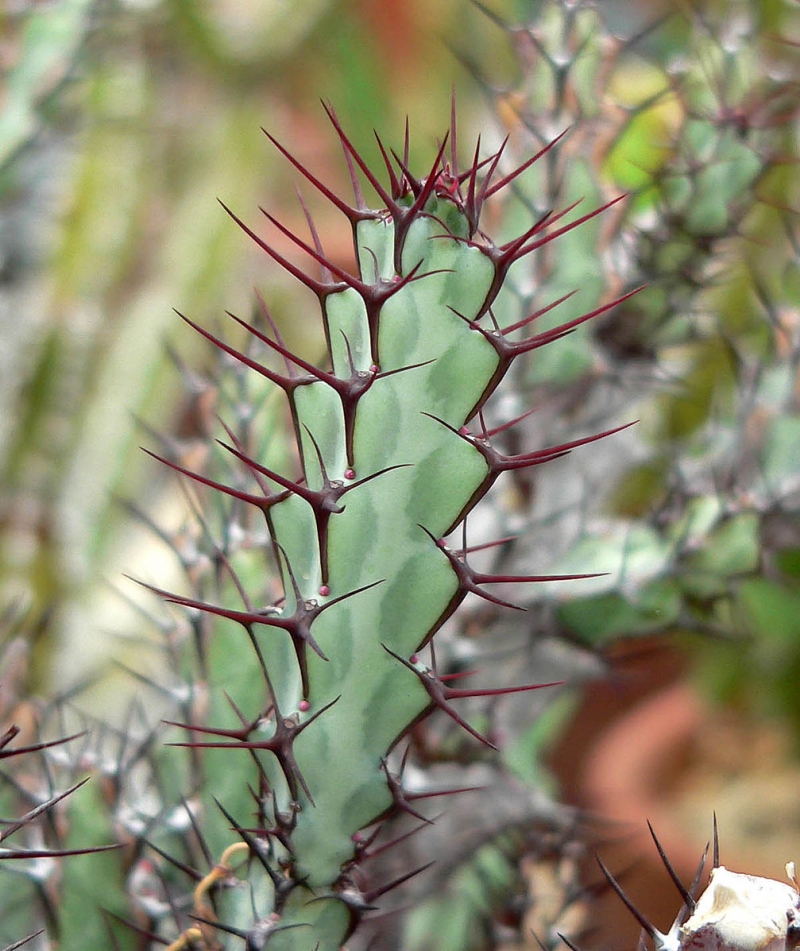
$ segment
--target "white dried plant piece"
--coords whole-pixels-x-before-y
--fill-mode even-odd
[[[719,844],[715,817],[713,843],[713,865],[707,887],[699,899],[694,899],[694,890],[700,879],[705,862],[708,846],[702,858],[693,884],[687,890],[673,868],[650,823],[648,827],[663,863],[673,882],[684,900],[684,905],[669,930],[664,934],[642,915],[598,856],[597,860],[608,882],[643,928],[637,951],[645,951],[647,946],[645,936],[649,936],[655,951],[800,951],[800,894],[794,862],[786,864],[786,873],[790,884],[766,878],[730,871],[719,863]]]
[[[786,869],[792,885],[774,880],[730,871],[723,866],[713,868],[708,886],[697,902],[691,915],[677,930],[677,951],[792,951],[798,943],[800,924],[800,899],[794,874],[794,863],[790,863]]]

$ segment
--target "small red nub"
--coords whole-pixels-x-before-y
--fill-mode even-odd
[[[344,472],[344,478],[347,480],[351,480],[355,479],[356,474],[354,469],[348,467]]]
[[[409,659],[409,662],[413,664],[417,664],[419,662],[419,658],[417,654],[412,654]]]
[[[357,831],[351,835],[351,840],[357,844],[363,840],[363,836],[361,832]]]
[[[328,585],[323,584],[319,587],[318,591],[319,595],[323,597],[327,597],[330,593],[330,589]]]
[[[304,699],[299,702],[298,707],[301,712],[307,712],[310,708],[311,705],[309,701]]]

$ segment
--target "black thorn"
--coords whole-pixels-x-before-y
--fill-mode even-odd
[[[653,827],[648,819],[647,824],[651,836],[655,844],[662,862],[682,898],[687,909],[692,913],[695,909],[696,903],[690,891],[686,889],[669,860],[663,848],[656,835]]]

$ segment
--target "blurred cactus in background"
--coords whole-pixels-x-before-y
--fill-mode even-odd
[[[20,497],[52,502],[56,477],[72,471],[55,512],[66,512],[96,561],[127,537],[103,528],[109,509],[87,472],[128,495],[125,507],[154,536],[126,568],[178,607],[174,613],[132,594],[124,639],[92,651],[118,654],[120,668],[94,696],[137,693],[126,714],[108,720],[71,685],[88,666],[70,640],[62,651],[69,682],[30,700],[29,653],[54,640],[9,612],[0,692],[3,764],[0,945],[48,948],[354,948],[450,949],[561,947],[561,931],[578,940],[590,924],[583,859],[590,834],[580,814],[562,805],[544,758],[573,706],[574,692],[538,683],[576,684],[609,671],[608,647],[626,637],[704,633],[684,647],[712,677],[703,688],[754,711],[796,716],[800,423],[797,402],[797,13],[789,3],[708,3],[680,13],[554,0],[496,12],[476,2],[448,39],[487,95],[493,120],[466,163],[454,124],[435,161],[413,148],[369,145],[380,108],[360,80],[377,69],[348,28],[358,21],[387,37],[377,5],[323,39],[340,5],[313,5],[270,52],[268,20],[258,30],[178,2],[135,13],[112,7],[59,4],[72,45],[42,41],[32,13],[26,42],[59,52],[60,73],[95,91],[81,106],[109,110],[114,121],[87,123],[78,162],[84,185],[52,273],[53,345],[27,348],[34,399],[8,389],[9,406],[25,406],[6,458],[7,512],[25,515]],[[280,193],[288,181],[255,145],[267,90],[283,124],[313,131],[296,159],[277,146],[304,185],[345,215],[342,230],[322,202],[270,215],[272,236],[250,235],[311,294],[303,299],[278,275],[251,307],[252,262],[237,264],[236,231],[211,198],[220,195],[237,216],[272,176]],[[345,173],[327,167],[328,148],[276,78],[294,49],[303,64],[328,41],[352,67],[352,86],[333,90]],[[160,122],[188,100],[176,85],[163,104],[145,61],[171,73],[165,25],[201,58],[204,94],[151,155],[129,109]],[[122,401],[152,421],[159,401],[181,404],[180,420],[148,429],[147,445],[181,476],[182,497],[151,467],[125,473],[122,428],[90,445],[98,420]],[[68,402],[62,390],[64,315],[115,312],[127,315],[110,344],[91,336]],[[202,367],[184,344],[162,356],[165,286],[212,351]],[[214,137],[197,119],[215,95],[224,99],[214,120],[236,150],[187,163],[183,137]],[[27,578],[34,605],[63,609],[56,569]],[[18,112],[19,141],[35,155],[39,86]],[[18,593],[22,551],[6,534],[8,593]],[[48,443],[53,409],[86,428]],[[156,236],[162,279],[140,282],[152,253],[143,235]],[[114,194],[106,231],[97,232],[93,210]],[[98,40],[112,35],[129,57],[103,56]],[[157,176],[171,199],[140,205]],[[213,325],[217,305],[251,317]],[[512,76],[498,77],[497,52],[505,42]],[[36,445],[59,451],[43,469]]]
[[[602,472],[591,459],[592,492],[581,486],[575,496],[590,505],[594,524],[584,519],[576,545],[563,564],[579,561],[583,569],[619,564],[619,570],[591,583],[597,595],[572,598],[559,609],[559,622],[596,645],[608,637],[678,628],[732,637],[751,634],[755,655],[775,636],[791,652],[796,581],[798,460],[797,425],[797,80],[796,11],[791,4],[707,3],[689,13],[626,25],[610,4],[540,4],[535,19],[517,28],[491,17],[509,35],[523,78],[502,91],[481,80],[521,153],[564,128],[570,129],[538,167],[544,180],[526,179],[520,203],[541,209],[585,195],[598,202],[627,188],[629,199],[601,220],[595,249],[577,239],[574,254],[541,256],[529,281],[520,280],[521,311],[542,295],[581,288],[581,308],[645,283],[625,305],[575,331],[551,366],[538,359],[520,385],[535,399],[557,404],[556,427],[587,417],[600,425],[622,405],[642,421],[605,454]],[[537,492],[547,491],[548,475],[537,474]],[[777,615],[768,623],[763,610],[771,602]],[[579,478],[580,461],[564,470]]]
[[[641,422],[584,460],[575,456],[561,473],[539,471],[533,484],[523,474],[518,497],[539,514],[529,557],[514,565],[521,570],[535,563],[537,542],[563,551],[555,570],[612,570],[604,577],[575,586],[547,617],[560,634],[604,650],[634,635],[665,636],[681,646],[702,699],[724,703],[757,724],[767,718],[797,751],[798,584],[797,319],[797,57],[798,15],[794,4],[705,3],[677,13],[669,6],[661,19],[612,5],[544,3],[529,19],[504,20],[479,5],[516,52],[520,74],[499,84],[491,66],[465,49],[462,57],[481,83],[519,155],[568,128],[537,171],[550,176],[527,189],[529,179],[520,185],[520,206],[543,209],[586,194],[600,202],[625,188],[630,198],[603,219],[595,247],[577,243],[571,255],[542,256],[533,279],[519,284],[520,314],[541,294],[567,292],[559,269],[572,269],[574,286],[592,289],[597,298],[575,297],[580,308],[644,282],[647,288],[613,312],[575,331],[551,365],[545,353],[518,384],[523,404],[554,408],[531,418],[529,426],[549,420],[549,439],[584,423],[601,429],[624,408]],[[768,838],[783,855],[794,812],[777,787],[774,734],[763,777],[748,797],[735,754],[719,754],[722,776],[710,781],[715,732],[698,739],[698,773],[713,790],[738,788],[728,801],[701,798],[685,776],[686,801],[676,815],[687,831],[701,836],[712,808],[722,809],[728,841],[740,837],[756,856]],[[722,746],[742,740],[723,731]],[[551,517],[568,506],[571,518]]]

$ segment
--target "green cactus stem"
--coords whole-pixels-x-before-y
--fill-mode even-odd
[[[181,609],[195,638],[166,640],[176,683],[166,688],[140,674],[169,704],[162,745],[148,731],[137,749],[121,738],[112,781],[102,774],[103,755],[94,750],[66,768],[71,780],[95,770],[105,782],[91,798],[70,797],[70,828],[89,831],[95,852],[103,841],[125,844],[113,871],[102,866],[90,888],[81,873],[61,896],[70,920],[51,934],[64,951],[80,948],[89,891],[99,896],[89,913],[94,945],[107,927],[115,947],[128,949],[137,938],[172,951],[227,948],[339,951],[382,895],[424,869],[408,869],[386,882],[369,875],[369,860],[388,848],[386,822],[402,813],[422,829],[430,823],[424,800],[471,793],[472,788],[406,788],[403,773],[413,754],[412,731],[430,714],[444,713],[488,756],[498,756],[496,737],[471,721],[461,701],[523,693],[555,684],[458,687],[437,670],[433,638],[469,594],[514,610],[502,586],[587,577],[489,573],[472,566],[465,521],[503,473],[538,466],[606,434],[509,455],[497,440],[515,421],[488,428],[482,409],[516,360],[569,333],[616,303],[612,301],[536,335],[530,326],[567,296],[514,323],[499,324],[493,309],[512,265],[605,210],[575,216],[573,207],[541,217],[518,237],[496,245],[480,228],[483,204],[521,177],[550,146],[505,175],[499,173],[504,147],[482,159],[479,143],[467,169],[457,166],[456,118],[423,178],[410,173],[408,137],[400,157],[378,142],[389,186],[383,186],[328,110],[353,182],[354,203],[341,199],[270,137],[284,156],[351,224],[357,268],[353,275],[326,256],[313,223],[307,243],[265,212],[266,219],[311,260],[313,274],[299,267],[232,212],[228,212],[265,253],[313,292],[320,309],[329,365],[321,369],[289,349],[267,311],[262,325],[231,317],[247,342],[234,346],[190,319],[182,317],[223,355],[286,403],[296,446],[295,456],[257,447],[226,423],[217,448],[228,474],[196,469],[167,450],[153,456],[196,485],[203,500],[197,513],[209,540],[213,534],[202,506],[215,495],[224,508],[222,537],[211,542],[213,597],[195,555],[172,546],[192,583],[191,595],[145,586]],[[358,176],[379,196],[379,211],[367,206]],[[282,591],[265,583],[265,564],[277,567]],[[149,802],[143,801],[137,773],[149,776]],[[119,913],[129,899],[131,915]]]
[[[533,164],[547,148],[507,175],[496,177],[503,149],[458,170],[455,119],[425,177],[415,178],[408,169],[408,138],[401,158],[379,144],[390,186],[384,187],[327,109],[354,183],[354,204],[346,203],[269,136],[302,176],[345,215],[352,228],[358,274],[350,274],[326,256],[312,224],[312,243],[305,242],[264,211],[266,218],[320,268],[317,278],[290,261],[232,212],[228,212],[263,251],[315,294],[321,312],[331,369],[319,369],[255,326],[232,318],[287,366],[281,373],[184,317],[204,338],[285,392],[303,474],[296,480],[252,457],[232,436],[221,443],[250,478],[254,490],[223,483],[169,459],[162,460],[179,473],[263,513],[283,583],[283,600],[267,608],[255,608],[231,558],[223,565],[243,601],[241,609],[152,588],[174,604],[221,619],[215,635],[240,654],[242,669],[257,665],[263,682],[260,696],[229,691],[241,724],[234,728],[183,723],[189,737],[179,743],[195,750],[224,750],[231,770],[253,771],[258,824],[218,803],[261,872],[257,889],[250,875],[250,922],[230,913],[237,888],[220,891],[211,921],[226,948],[229,935],[244,937],[248,947],[339,949],[387,885],[369,885],[362,867],[366,849],[388,817],[403,811],[427,823],[396,771],[394,751],[415,724],[438,708],[480,742],[494,746],[455,709],[459,699],[537,689],[543,683],[475,691],[451,687],[418,654],[470,593],[507,606],[493,586],[554,579],[550,577],[485,574],[468,565],[468,547],[452,551],[446,540],[504,471],[542,464],[600,436],[509,457],[495,447],[479,412],[516,358],[558,338],[614,304],[608,303],[542,334],[519,336],[539,314],[508,327],[497,326],[491,310],[512,265],[605,209],[570,218],[573,208],[543,217],[516,239],[497,246],[479,229],[483,204]],[[359,171],[376,192],[383,208],[370,210],[358,182]]]

